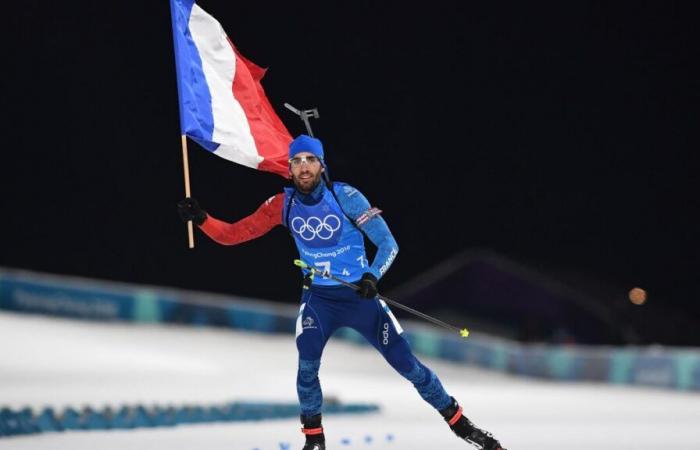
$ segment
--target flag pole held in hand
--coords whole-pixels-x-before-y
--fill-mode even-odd
[[[182,146],[183,164],[185,188],[185,197],[190,199],[191,195],[190,186],[188,157],[187,142],[186,135],[183,134],[181,137]],[[194,248],[193,228],[193,224],[191,220],[187,222],[189,249]]]
[[[421,312],[406,306],[400,303],[390,299],[382,295],[378,294],[377,297],[389,304],[446,329],[457,332],[459,333],[461,337],[466,338],[469,336],[469,332],[467,328],[460,328],[446,323]],[[360,287],[355,284],[348,282],[330,274],[329,272],[318,269],[299,259],[294,260],[295,265],[303,269],[308,270],[314,275],[318,275],[327,278],[331,279],[345,286],[359,291]]]

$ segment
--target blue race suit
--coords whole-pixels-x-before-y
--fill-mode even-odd
[[[377,298],[371,300],[362,298],[353,290],[331,279],[316,276],[309,289],[303,291],[296,327],[296,341],[299,354],[299,365],[297,377],[297,389],[302,415],[309,417],[321,413],[322,392],[318,375],[323,350],[330,336],[340,327],[350,327],[358,332],[381,353],[390,365],[414,385],[421,397],[435,408],[441,410],[451,405],[451,399],[434,373],[417,360],[403,336],[401,327],[387,305]],[[398,247],[385,222],[359,191],[347,184],[333,183],[334,194],[321,182],[311,194],[304,194],[291,188],[285,189],[284,224],[293,236],[302,260],[343,280],[356,283],[364,272],[372,272],[379,280],[386,272],[398,253]],[[367,260],[362,232],[379,248],[371,266]]]

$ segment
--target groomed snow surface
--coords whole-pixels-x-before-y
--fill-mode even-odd
[[[0,406],[41,408],[91,405],[96,408],[126,404],[167,405],[215,405],[244,400],[256,401],[295,402],[296,351],[293,336],[240,333],[224,329],[86,322],[0,312]],[[422,360],[438,374],[449,393],[462,402],[466,414],[478,425],[494,433],[509,450],[700,449],[700,394],[594,384],[570,384],[518,378],[426,358]],[[390,449],[403,450],[470,449],[469,445],[453,436],[438,414],[418,396],[411,385],[392,370],[372,348],[331,340],[325,352],[320,376],[325,395],[346,402],[378,403],[382,412],[372,414],[327,416],[324,420],[328,449]],[[97,450],[163,449],[168,450],[270,450],[301,449],[303,440],[297,419],[189,425],[170,428],[117,431],[49,433],[0,439],[0,450]]]

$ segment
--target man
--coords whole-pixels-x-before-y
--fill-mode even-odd
[[[384,357],[392,367],[413,384],[420,395],[442,415],[456,434],[478,448],[486,450],[502,450],[499,442],[488,433],[477,428],[464,415],[456,400],[448,395],[435,374],[417,360],[406,341],[401,335],[402,329],[387,305],[377,298],[377,282],[385,274],[398,253],[398,246],[377,208],[373,208],[358,190],[344,183],[331,183],[327,174],[322,143],[313,137],[300,135],[289,146],[289,170],[294,186],[268,199],[254,214],[232,224],[215,219],[200,208],[195,199],[188,198],[177,204],[182,220],[192,220],[211,238],[224,245],[234,245],[262,236],[278,224],[287,227],[297,246],[301,259],[338,278],[355,283],[361,288],[357,292],[326,277],[305,276],[300,310],[296,326],[296,342],[299,354],[297,388],[301,411],[302,432],[307,436],[304,450],[325,450],[325,440],[321,420],[322,394],[318,376],[322,352],[327,341],[336,329],[347,326],[361,333]],[[371,265],[366,257],[363,233],[378,249]]]

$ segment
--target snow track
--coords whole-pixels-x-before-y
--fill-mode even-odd
[[[0,406],[43,408],[144,404],[176,405],[265,400],[279,402],[295,401],[296,353],[293,336],[242,333],[221,329],[74,321],[37,316],[0,313]],[[570,384],[518,378],[430,359],[422,360],[438,374],[449,393],[462,401],[466,414],[478,425],[494,433],[509,450],[604,450],[681,448],[700,450],[700,394],[592,384]],[[331,340],[325,352],[320,376],[326,399],[335,397],[344,402],[377,403],[383,408],[379,414],[348,416],[328,416],[324,421],[329,449],[387,449],[406,450],[465,449],[470,447],[453,436],[439,416],[419,397],[410,384],[393,371],[372,348]],[[297,419],[207,424],[127,431],[97,431],[49,433],[0,439],[0,450],[97,450],[167,449],[172,450],[272,450],[299,449],[303,440]]]

